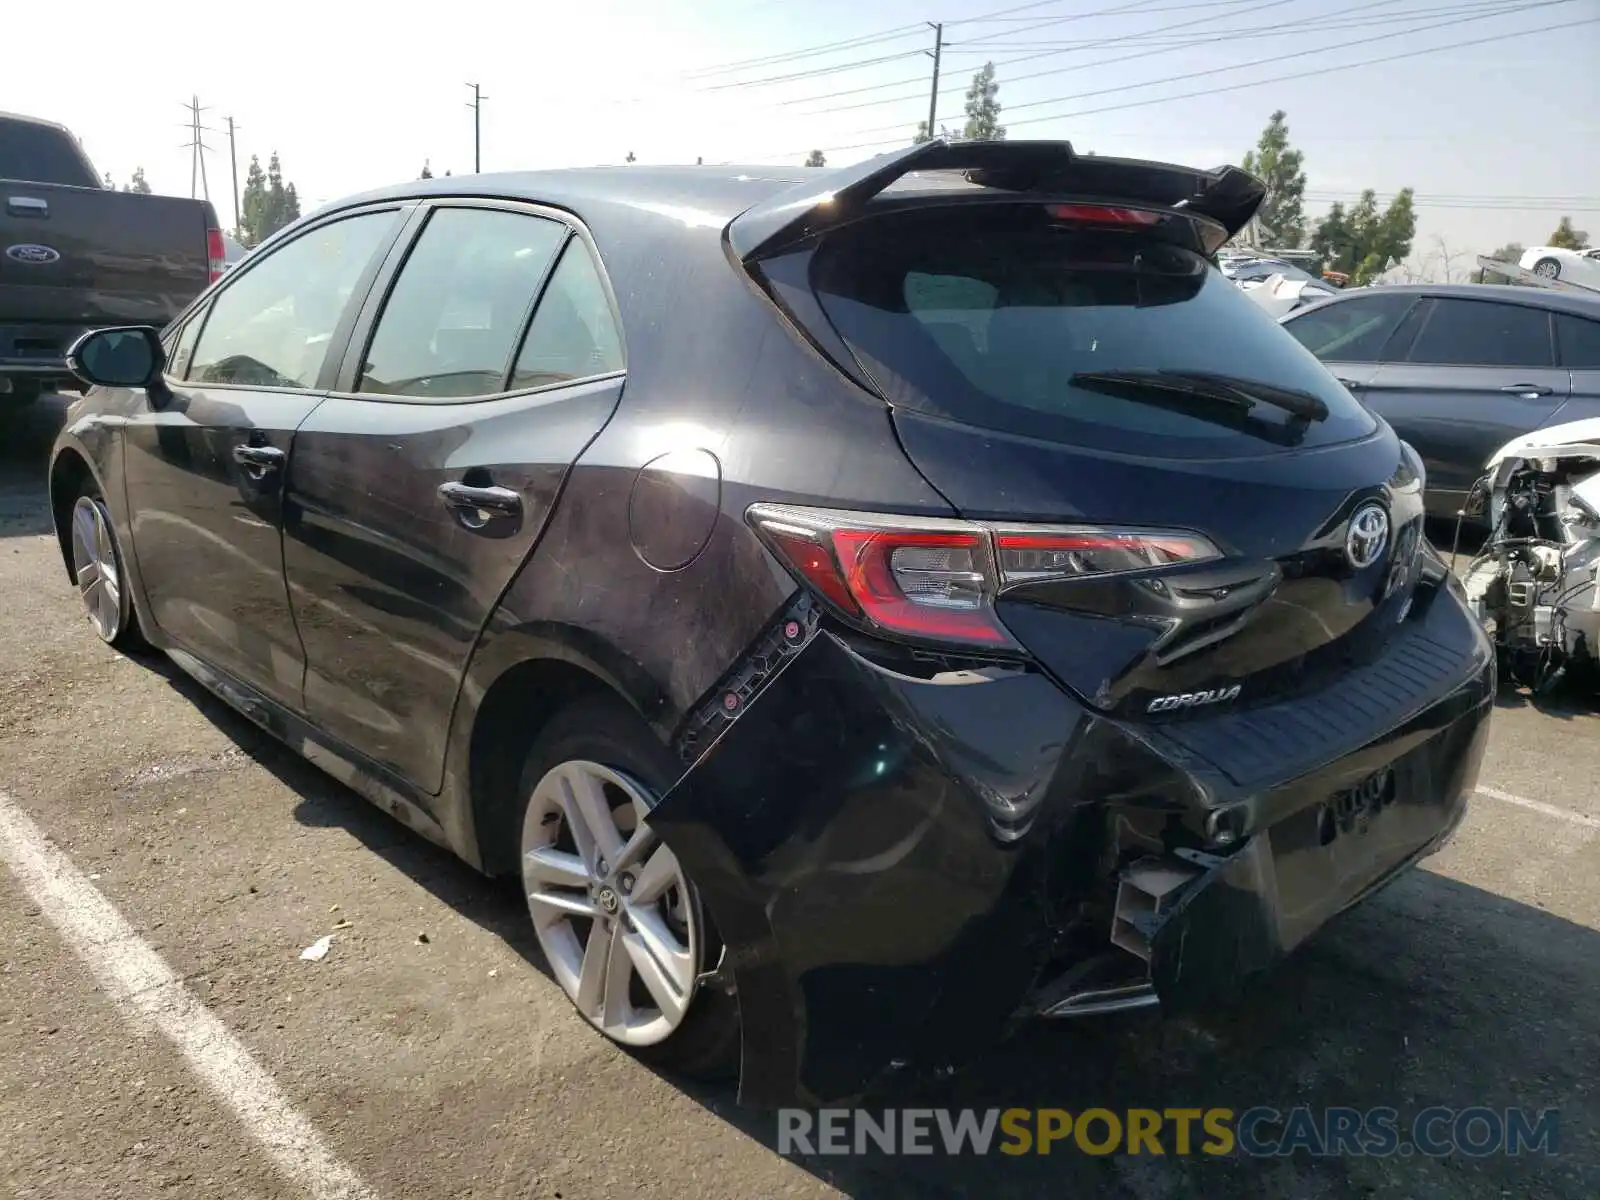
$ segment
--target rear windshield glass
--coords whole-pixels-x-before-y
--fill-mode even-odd
[[[1244,456],[1280,447],[1310,447],[1365,436],[1376,422],[1308,351],[1201,255],[1143,231],[1092,230],[1056,219],[1044,205],[1010,204],[906,214],[862,222],[831,235],[813,260],[812,283],[828,316],[891,403],[976,426],[1114,451],[1183,458]]]
[[[0,178],[98,188],[102,184],[88,169],[69,135],[54,127],[0,117]]]

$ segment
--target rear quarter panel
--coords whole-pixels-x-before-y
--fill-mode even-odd
[[[853,386],[800,339],[725,253],[718,231],[665,218],[631,215],[589,222],[617,298],[627,347],[628,374],[618,412],[571,473],[538,548],[509,589],[477,649],[464,694],[468,710],[501,670],[554,646],[617,682],[664,737],[670,737],[699,698],[728,670],[795,589],[744,524],[743,511],[757,499],[947,513],[949,508],[899,451],[884,403]]]

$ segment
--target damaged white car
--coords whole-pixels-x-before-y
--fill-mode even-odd
[[[1544,691],[1576,673],[1595,675],[1600,646],[1600,433],[1600,419],[1589,419],[1547,428],[1513,440],[1492,456],[1476,491],[1476,501],[1484,506],[1491,534],[1463,574],[1466,593],[1494,639],[1499,653],[1502,679]]]

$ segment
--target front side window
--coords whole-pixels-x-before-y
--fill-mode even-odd
[[[206,313],[202,311],[191,316],[181,329],[169,348],[169,355],[165,375],[178,380],[184,380],[187,376],[199,331],[204,323]]]
[[[434,211],[391,291],[368,348],[357,392],[430,398],[458,398],[503,392],[513,353],[539,286],[567,234],[567,226],[546,218],[493,209],[445,208]]]
[[[1414,364],[1543,368],[1554,366],[1548,314],[1542,310],[1521,305],[1472,300],[1439,299],[1407,358]]]
[[[212,300],[210,315],[200,333],[188,376],[189,382],[289,388],[314,388],[337,326],[364,271],[392,233],[396,212],[384,211],[344,218],[311,230],[264,257],[237,268],[239,275]]]
[[[1285,322],[1284,328],[1312,353],[1325,362],[1378,362],[1385,346],[1416,299],[1409,293],[1379,293],[1323,305]]]

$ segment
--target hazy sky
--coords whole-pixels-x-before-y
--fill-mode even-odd
[[[1368,186],[1385,196],[1408,184],[1418,191],[1420,257],[1443,235],[1453,254],[1486,251],[1507,241],[1542,242],[1564,212],[1600,239],[1600,0],[830,0],[594,0],[562,6],[470,0],[406,9],[336,0],[288,0],[252,10],[249,24],[209,1],[167,0],[158,7],[102,4],[68,54],[9,55],[0,78],[0,107],[69,124],[99,168],[122,182],[141,164],[156,191],[189,195],[191,168],[184,104],[197,93],[206,111],[210,192],[226,225],[232,224],[225,117],[237,120],[240,183],[250,157],[276,151],[307,206],[417,174],[427,159],[437,174],[473,169],[469,80],[481,83],[484,170],[618,163],[632,150],[640,162],[800,162],[812,147],[839,165],[903,144],[927,112],[933,19],[946,24],[940,121],[960,127],[964,87],[986,59],[994,60],[1011,137],[1068,138],[1081,149],[1212,166],[1242,158],[1275,107],[1288,110],[1293,142],[1305,152],[1313,213]],[[1483,43],[1362,67],[1357,63],[1470,41]],[[734,70],[712,69],[772,55],[787,57]],[[850,39],[857,44],[799,57],[798,52]]]

